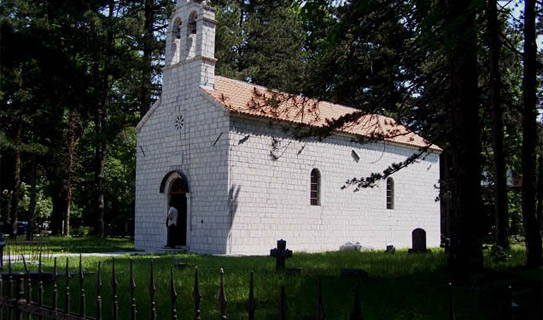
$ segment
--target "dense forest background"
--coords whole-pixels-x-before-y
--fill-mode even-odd
[[[543,205],[543,152],[541,147],[542,53],[535,40],[543,34],[542,1],[450,0],[362,0],[358,1],[214,0],[218,23],[216,38],[217,74],[289,92],[356,107],[365,112],[387,114],[445,150],[442,159],[441,201],[451,239],[452,261],[477,268],[481,244],[491,244],[498,256],[507,249],[511,240],[528,244],[528,264],[541,264],[541,233]],[[31,231],[49,230],[54,234],[132,235],[134,215],[136,125],[160,94],[165,38],[169,16],[176,4],[170,0],[80,0],[74,1],[8,0],[0,2],[0,212],[4,232],[16,234],[21,221],[28,221]],[[381,178],[394,171],[384,167]],[[355,177],[350,183],[365,181],[365,177]]]

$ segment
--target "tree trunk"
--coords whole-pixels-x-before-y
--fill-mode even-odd
[[[95,173],[94,177],[95,183],[95,204],[96,228],[95,232],[98,236],[103,237],[105,236],[104,213],[105,207],[104,196],[105,174],[105,161],[106,149],[104,136],[104,129],[107,100],[108,99],[106,94],[105,100],[98,106],[95,117],[95,134],[98,140],[95,149]]]
[[[78,121],[78,116],[76,110],[69,110],[68,121],[68,127],[66,145],[66,171],[65,182],[63,190],[63,199],[64,203],[63,218],[64,224],[62,232],[65,236],[70,234],[70,219],[71,209],[72,187],[72,181],[74,160],[75,146],[75,135],[76,125]]]
[[[537,141],[536,106],[536,68],[535,17],[535,0],[525,0],[525,8],[524,13],[525,17],[524,30],[524,75],[522,84],[524,105],[523,114],[523,130],[522,163],[523,182],[522,189],[522,206],[523,218],[526,240],[526,244],[527,266],[534,267],[541,266],[542,262],[542,244],[540,230],[536,216],[536,207],[535,164],[536,160],[535,155],[535,150]]]
[[[537,217],[539,224],[540,228],[540,232],[542,232],[543,234],[543,155],[540,155],[539,158],[538,171],[537,192]]]
[[[20,149],[21,145],[22,125],[18,122],[15,129],[14,146],[14,159],[13,182],[13,191],[10,202],[10,210],[9,214],[11,226],[11,237],[15,239],[17,235],[18,215],[18,206],[20,198],[20,186],[21,182],[20,178],[21,168],[21,153]]]
[[[153,25],[155,13],[153,0],[145,0],[144,9],[144,31],[143,44],[142,67],[142,71],[141,94],[140,98],[141,104],[140,112],[142,117],[149,110],[151,102],[151,86],[153,65],[152,64],[153,38]]]
[[[49,186],[52,204],[51,225],[51,230],[53,235],[61,235],[63,228],[63,221],[64,211],[63,211],[65,207],[62,195],[62,189],[63,187],[61,183],[54,183]]]
[[[26,237],[27,241],[33,241],[33,234],[35,217],[36,199],[36,155],[32,153],[31,168],[31,187],[30,196],[29,215],[29,219]]]
[[[452,39],[449,51],[451,107],[449,114],[452,122],[450,135],[451,149],[451,166],[452,170],[451,183],[451,206],[453,218],[451,228],[451,249],[449,257],[449,264],[458,280],[465,280],[468,275],[482,270],[483,264],[481,244],[482,232],[481,170],[481,161],[480,156],[481,150],[477,78],[476,33],[474,25],[475,9],[474,2],[467,0],[448,0],[448,37]]]
[[[490,53],[490,106],[492,113],[492,138],[494,150],[493,158],[494,162],[493,166],[495,181],[494,191],[495,193],[495,202],[496,244],[504,248],[509,248],[509,219],[508,214],[506,168],[504,145],[504,133],[503,116],[501,94],[501,77],[499,63],[501,46],[499,40],[499,33],[501,29],[498,22],[497,5],[497,0],[488,0],[487,5],[487,16]]]
[[[450,178],[451,174],[450,169],[450,153],[445,150],[440,156],[440,200],[441,222],[441,235],[445,237],[450,239],[451,235],[451,210],[450,205],[451,201],[450,192]]]
[[[96,227],[95,234],[101,237],[105,237],[105,226],[104,219],[105,203],[104,199],[105,179],[105,165],[106,149],[105,128],[107,116],[107,112],[109,107],[109,60],[112,56],[114,42],[112,26],[108,24],[106,34],[106,42],[104,47],[106,59],[101,61],[103,67],[100,73],[97,63],[95,66],[95,73],[99,78],[99,91],[101,96],[97,106],[94,120],[96,141],[94,162],[95,168],[94,181],[95,179],[94,191],[95,195],[94,206],[94,211],[96,219]],[[114,1],[109,1],[108,6],[108,15],[109,23],[112,23],[112,18],[114,15]]]

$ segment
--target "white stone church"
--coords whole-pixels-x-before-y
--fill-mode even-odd
[[[179,210],[174,244],[191,252],[215,254],[268,254],[278,239],[286,239],[289,250],[312,252],[337,250],[347,242],[359,242],[363,247],[381,249],[393,244],[396,248],[411,247],[411,232],[418,227],[426,230],[428,247],[438,246],[440,241],[440,205],[438,201],[439,159],[440,149],[389,118],[378,115],[366,115],[354,122],[348,123],[326,139],[296,139],[285,129],[297,126],[323,126],[327,120],[358,112],[353,108],[299,97],[275,99],[282,94],[256,85],[216,76],[214,50],[216,20],[214,10],[203,1],[180,1],[172,17],[166,41],[166,65],[163,71],[163,94],[138,125],[136,195],[135,248],[158,252],[167,243],[166,215],[170,204]],[[392,163],[403,161],[421,148],[428,147],[428,153],[415,163],[395,173],[375,187],[353,192],[353,187],[341,188],[349,178],[369,176],[372,172],[381,172]],[[360,138],[382,133],[387,138],[377,142],[360,143]]]

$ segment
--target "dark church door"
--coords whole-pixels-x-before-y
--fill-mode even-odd
[[[185,186],[181,178],[176,178],[172,183],[170,189],[170,199],[171,205],[177,209],[178,213],[177,225],[174,229],[174,246],[186,246],[187,214],[187,200]]]

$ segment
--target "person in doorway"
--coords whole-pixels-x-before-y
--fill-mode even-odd
[[[173,206],[171,202],[169,204],[169,208],[166,221],[166,225],[168,229],[167,238],[167,242],[166,247],[175,248],[175,244],[174,241],[175,235],[178,216],[178,210],[174,207]]]

